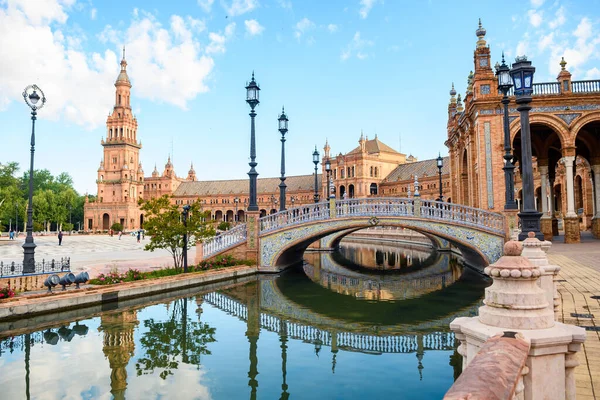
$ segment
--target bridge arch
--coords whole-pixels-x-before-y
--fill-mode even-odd
[[[372,217],[348,218],[311,223],[293,227],[265,236],[261,238],[261,268],[279,270],[288,266],[297,261],[312,242],[338,232],[345,232],[345,236],[351,232],[372,226]],[[382,226],[390,226],[406,228],[423,234],[429,237],[434,236],[442,239],[460,248],[466,248],[480,256],[484,263],[490,264],[500,257],[505,238],[494,235],[486,234],[473,229],[445,223],[425,223],[413,218],[383,218],[379,219],[378,224]]]

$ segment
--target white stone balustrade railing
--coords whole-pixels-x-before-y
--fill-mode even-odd
[[[329,207],[328,203],[324,202],[307,205],[304,205],[283,211],[260,218],[260,233],[271,231],[285,227],[313,221],[328,219],[330,217],[329,212]]]
[[[245,241],[247,237],[247,230],[245,224],[241,224],[232,229],[222,233],[207,240],[202,244],[203,248],[203,256],[204,258]]]
[[[373,216],[380,217],[416,217],[424,219],[453,222],[478,228],[500,234],[504,233],[504,217],[500,214],[456,204],[410,198],[362,198],[358,199],[335,200],[335,215],[331,217],[328,203],[324,202],[295,208],[260,218],[260,232],[263,233],[307,222],[337,218]],[[415,208],[415,201],[419,202],[419,206]]]

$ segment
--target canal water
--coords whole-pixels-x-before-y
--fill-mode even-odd
[[[455,351],[456,343],[447,326],[454,317],[474,315],[481,301],[486,283],[479,274],[464,266],[454,253],[436,253],[427,248],[397,244],[359,244],[343,241],[340,250],[334,253],[306,253],[304,262],[278,276],[261,276],[168,294],[0,324],[0,399],[419,399],[440,399],[460,373],[462,360]]]

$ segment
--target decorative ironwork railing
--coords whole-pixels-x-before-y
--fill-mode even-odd
[[[577,93],[591,93],[600,92],[600,80],[585,80],[581,81],[572,81],[571,86],[572,92]]]
[[[247,236],[246,224],[240,224],[234,228],[208,239],[202,244],[203,248],[203,257],[206,257],[229,248],[246,240]]]
[[[297,339],[309,343],[331,346],[333,341],[333,335],[336,335],[338,348],[344,349],[382,353],[410,353],[420,350],[453,350],[455,339],[453,332],[434,332],[426,334],[408,335],[388,335],[382,336],[348,332],[339,332],[333,333],[323,329],[316,327],[286,320],[280,317],[260,312],[260,327],[269,331],[287,335],[293,339]],[[220,293],[213,292],[203,296],[204,300],[210,304],[243,321],[247,321],[248,315],[247,306],[240,302]]]
[[[330,217],[329,206],[327,202],[305,205],[279,212],[260,218],[260,232],[267,232],[288,226],[300,224],[306,222],[328,219]]]
[[[504,230],[504,217],[500,214],[457,204],[418,199],[420,206],[415,209],[415,198],[393,198],[364,198],[340,200],[335,203],[335,218],[360,217],[414,217],[432,220],[454,222],[461,225],[466,225],[489,231],[494,233],[503,234]],[[260,232],[263,233],[307,222],[330,219],[329,203],[318,203],[313,205],[291,209],[260,218]]]
[[[600,93],[600,80],[583,80],[581,81],[571,81],[571,93]],[[558,95],[562,93],[561,84],[558,82],[542,82],[542,83],[533,83],[533,96],[544,95]],[[508,93],[509,96],[514,96],[514,87],[511,87]]]
[[[14,262],[5,263],[0,260],[0,277],[12,277],[24,275],[39,274],[49,274],[59,272],[70,272],[70,257],[66,257],[59,260],[43,261],[35,263],[35,268],[33,272],[23,273],[23,264]]]

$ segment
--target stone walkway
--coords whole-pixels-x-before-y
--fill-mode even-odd
[[[561,266],[558,289],[562,301],[559,318],[560,322],[586,327],[586,340],[578,354],[579,366],[575,369],[577,392],[577,399],[585,400],[600,399],[600,331],[590,330],[600,328],[600,241],[592,238],[588,232],[583,232],[582,237],[582,243],[575,245],[566,245],[559,239],[554,242],[548,254],[549,263]],[[597,300],[591,297],[598,296]]]
[[[71,257],[71,270],[75,273],[86,270],[92,278],[101,273],[106,273],[114,269],[124,272],[130,268],[134,268],[144,271],[172,266],[173,262],[172,256],[165,250],[158,250],[151,252],[142,250],[149,241],[149,237],[139,243],[135,237],[128,235],[123,235],[120,240],[116,235],[112,237],[105,235],[65,235],[61,246],[58,246],[58,240],[55,234],[51,236],[35,236],[34,240],[37,246],[35,251],[36,261],[55,259],[66,257]],[[7,262],[16,261],[21,262],[23,255],[22,245],[24,241],[24,236],[20,236],[18,240],[9,241],[5,236],[0,239],[0,261]],[[195,248],[188,250],[188,260],[193,261],[195,257]]]

